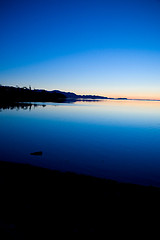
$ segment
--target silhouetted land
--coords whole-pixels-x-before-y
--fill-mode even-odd
[[[44,90],[33,90],[26,88],[12,87],[4,86],[0,86],[0,103],[5,103],[26,102],[61,102],[65,101],[66,98],[65,95],[59,92],[51,92]]]
[[[70,92],[62,92],[57,90],[53,90],[55,91],[51,91],[54,92],[60,93],[64,94],[67,99],[77,99],[88,100],[86,99],[90,100],[89,99],[93,100],[102,99],[108,99],[108,97],[93,95],[78,95],[74,93]]]
[[[8,103],[27,102],[73,102],[77,100],[78,99],[84,99],[82,100],[90,99],[94,100],[99,99],[108,99],[107,97],[91,95],[77,95],[74,93],[66,92],[62,92],[57,90],[49,91],[41,89],[37,89],[31,90],[31,88],[25,88],[27,87],[22,88],[18,87],[2,86],[0,86],[0,103]]]
[[[111,233],[111,235],[130,232],[127,234],[131,235],[143,229],[143,223],[145,232],[147,227],[151,228],[154,222],[159,224],[160,202],[160,188],[149,187],[120,183],[114,181],[101,179],[83,175],[79,175],[71,173],[64,173],[23,164],[0,162],[0,234],[1,239],[29,239],[35,235],[36,239],[42,238],[45,239],[52,239],[57,232],[60,235],[74,232],[85,233],[96,232],[106,234],[105,236]]]
[[[57,90],[49,91],[42,89],[37,89],[31,90],[31,88],[28,88],[24,87],[24,88],[8,86],[4,86],[0,85],[0,108],[2,105],[5,106],[5,104],[13,104],[23,102],[49,102],[72,103],[78,101],[96,101],[105,99],[116,100],[128,100],[149,101],[160,101],[160,100],[156,99],[130,99],[122,97],[120,98],[110,98],[102,96],[92,95],[78,95],[74,93],[70,92],[64,92]]]

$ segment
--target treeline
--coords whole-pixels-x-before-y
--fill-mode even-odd
[[[63,93],[57,92],[52,92],[44,90],[39,90],[37,89],[31,90],[31,86],[30,88],[23,87],[25,88],[6,86],[1,86],[0,84],[0,102],[2,103],[6,103],[6,102],[10,103],[19,102],[61,102],[65,101],[66,97]]]

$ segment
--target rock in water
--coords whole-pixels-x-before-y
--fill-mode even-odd
[[[30,155],[41,156],[42,155],[42,151],[38,151],[40,152],[36,152],[30,153]]]

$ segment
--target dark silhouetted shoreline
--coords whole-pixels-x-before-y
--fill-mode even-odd
[[[159,214],[160,210],[160,189],[155,187],[149,187],[123,183],[119,183],[115,181],[100,179],[93,177],[71,173],[65,173],[18,163],[0,162],[0,234],[6,237],[0,239],[28,239],[32,236],[36,236],[36,239],[43,236],[43,239],[52,239],[58,232],[58,235],[75,232],[82,233],[89,233],[94,232],[107,234],[117,231],[126,232],[127,230],[138,231],[139,227],[142,229],[142,223],[146,226],[151,225]]]
[[[74,93],[70,92],[65,92],[57,90],[48,91],[43,89],[36,89],[32,90],[30,86],[29,88],[23,87],[24,88],[9,86],[4,86],[0,85],[0,104],[9,104],[25,102],[47,102],[68,103],[73,103],[77,101],[88,101],[109,100],[126,100],[147,101],[160,101],[160,100],[156,99],[135,99],[122,97],[118,98],[111,97],[107,97],[95,95],[78,95]]]
[[[30,88],[23,87],[25,88],[6,86],[0,86],[0,103],[8,103],[27,102],[73,102],[79,99],[85,100],[89,99],[91,100],[104,99],[108,99],[107,97],[91,95],[78,95],[74,93],[66,92],[62,92],[57,90],[49,91],[41,89],[37,89],[31,90],[31,86]]]
[[[14,87],[4,86],[0,86],[0,103],[6,103],[25,102],[64,102],[66,98],[64,94],[57,92],[51,92],[44,90],[31,90],[31,88],[24,88]]]

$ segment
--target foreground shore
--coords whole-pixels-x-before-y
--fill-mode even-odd
[[[54,236],[55,233],[64,234],[75,232],[82,233],[87,232],[89,233],[94,232],[103,233],[120,230],[124,231],[129,228],[135,230],[142,226],[142,222],[153,224],[153,217],[159,216],[160,208],[160,190],[159,188],[120,183],[114,181],[95,178],[89,176],[79,175],[72,173],[63,173],[47,169],[21,164],[4,162],[0,162],[0,235],[8,239],[28,239],[31,234],[35,234],[37,238],[43,235],[45,238]]]

